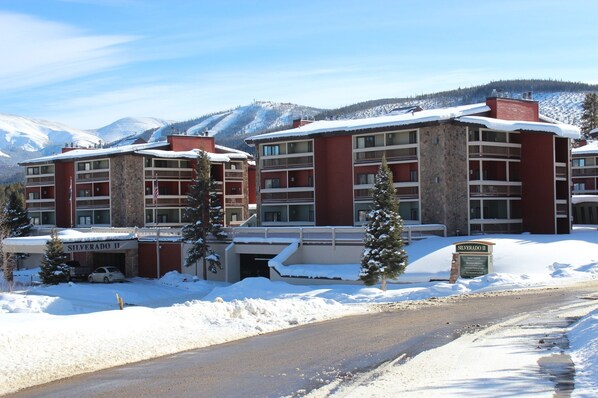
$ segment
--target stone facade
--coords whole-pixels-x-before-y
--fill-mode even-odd
[[[447,123],[419,128],[420,193],[421,223],[426,224],[446,224],[448,235],[466,234],[468,230],[468,194],[467,127],[454,125]]]
[[[116,157],[110,158],[111,198],[111,226],[117,227],[144,226],[144,205],[145,201],[144,186],[144,157],[127,154]]]

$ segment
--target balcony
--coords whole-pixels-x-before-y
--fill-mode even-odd
[[[28,211],[50,210],[54,210],[55,204],[55,203],[54,199],[28,199],[26,202],[26,206]]]
[[[521,187],[520,183],[517,185],[470,185],[469,189],[471,197],[521,197]]]
[[[76,209],[87,209],[110,208],[110,201],[108,197],[102,197],[97,199],[91,198],[82,198],[84,199],[78,198],[76,200]]]
[[[262,203],[269,203],[292,202],[314,202],[314,191],[299,191],[267,192],[262,191],[261,195],[261,199]]]
[[[153,180],[157,174],[159,179],[161,179],[191,180],[193,176],[192,170],[188,169],[173,169],[161,168],[157,169],[145,169],[145,180]]]
[[[519,159],[521,156],[521,150],[520,146],[505,146],[483,145],[469,145],[469,158],[504,158]]]
[[[309,168],[313,167],[313,156],[299,156],[297,157],[288,157],[266,158],[262,159],[262,169],[276,169],[299,168]]]
[[[384,156],[388,162],[396,161],[417,160],[417,147],[410,147],[408,148],[402,148],[383,150],[364,151],[356,152],[354,155],[355,163],[369,163],[380,162]]]
[[[35,177],[27,176],[26,179],[26,186],[45,185],[54,185],[54,175],[46,175],[44,176],[39,176]]]
[[[225,180],[243,180],[244,176],[243,170],[225,170]]]
[[[76,174],[76,183],[92,182],[105,181],[109,181],[110,176],[109,171],[101,171],[97,172],[84,172]]]
[[[243,195],[238,195],[234,196],[226,196],[225,199],[225,206],[229,207],[230,206],[242,206],[246,203],[245,202]]]

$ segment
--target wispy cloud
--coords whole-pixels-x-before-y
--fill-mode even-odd
[[[0,86],[5,90],[25,89],[50,84],[96,73],[125,64],[132,61],[125,53],[123,45],[135,40],[135,36],[101,35],[90,35],[72,26],[43,20],[26,15],[0,11],[0,54],[4,55],[4,62],[0,62]]]

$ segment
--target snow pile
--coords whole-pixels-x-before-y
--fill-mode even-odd
[[[568,334],[570,345],[570,354],[575,365],[575,391],[573,396],[580,397],[598,397],[598,328],[598,308],[581,320],[572,327]]]
[[[14,292],[0,293],[0,356],[3,365],[0,371],[0,395],[56,379],[109,367],[233,340],[303,324],[368,311],[368,304],[422,299],[472,293],[555,285],[598,278],[598,232],[583,231],[564,236],[526,235],[497,235],[484,238],[496,243],[494,251],[494,273],[473,279],[459,279],[455,284],[429,281],[441,277],[448,278],[453,243],[467,238],[431,238],[407,246],[410,262],[406,273],[398,279],[415,283],[389,284],[388,291],[356,284],[303,286],[271,281],[264,278],[249,278],[235,284],[199,280],[192,276],[171,272],[159,280],[129,278],[126,283],[112,284],[71,283],[54,286],[31,286],[37,279],[36,270],[16,271]],[[581,382],[595,387],[597,369],[595,361],[597,326],[594,312],[591,323],[572,329],[572,347],[575,360],[581,364]],[[290,267],[304,276],[336,276],[359,272],[350,264],[325,272],[322,265],[312,264],[302,269]],[[486,340],[497,353],[506,340]],[[474,359],[486,346],[480,343],[469,355]],[[117,294],[125,300],[124,311],[118,310]],[[475,342],[462,340],[466,346]],[[488,368],[487,374],[490,378],[493,372]],[[478,387],[483,383],[473,380]]]

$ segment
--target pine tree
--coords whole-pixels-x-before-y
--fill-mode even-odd
[[[0,239],[11,237],[20,237],[29,235],[33,226],[23,205],[22,194],[15,190],[7,191],[6,201],[0,216]],[[13,281],[13,270],[15,263],[19,258],[23,258],[28,255],[20,253],[5,255],[0,249],[0,260],[3,266],[5,280],[10,283]]]
[[[11,191],[8,196],[1,215],[0,216],[0,228],[7,229],[9,237],[21,237],[29,235],[33,227],[25,209],[21,198],[16,191]]]
[[[187,199],[188,205],[185,209],[185,218],[188,223],[182,228],[182,237],[184,241],[192,243],[192,247],[188,251],[185,261],[187,267],[191,266],[202,258],[204,277],[208,270],[213,273],[222,268],[219,255],[212,250],[207,242],[208,233],[219,239],[227,236],[222,230],[223,216],[216,192],[215,185],[210,176],[210,162],[208,154],[203,151],[199,151],[195,166],[195,175]]]
[[[381,289],[386,291],[386,280],[395,279],[404,272],[407,264],[407,254],[403,247],[404,243],[402,238],[403,224],[399,212],[399,203],[394,190],[392,174],[384,157],[376,177],[372,192],[373,200],[372,210],[368,213],[368,221],[365,227],[364,249],[361,260],[361,270],[360,277],[366,285],[373,285],[381,281]]]
[[[590,131],[598,127],[598,95],[595,93],[588,93],[585,97],[582,106],[583,112],[581,118],[581,131],[583,135],[587,138]]]
[[[52,230],[51,234],[51,238],[46,244],[46,250],[41,262],[39,275],[43,283],[48,284],[57,284],[63,282],[67,282],[69,278],[69,268],[66,263],[67,257],[64,252],[62,241],[58,238],[56,230]]]

